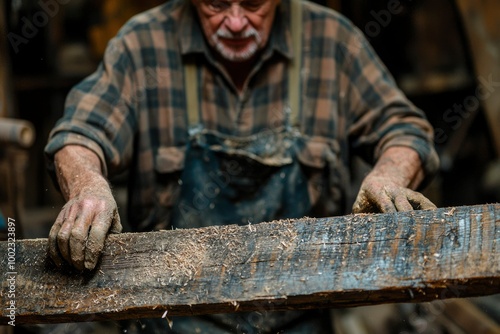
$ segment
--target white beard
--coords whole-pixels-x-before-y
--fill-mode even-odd
[[[214,44],[216,49],[222,57],[230,61],[235,62],[242,62],[251,59],[257,52],[261,43],[262,39],[258,32],[253,27],[249,27],[247,30],[242,33],[238,34],[234,34],[224,28],[220,28],[212,35],[211,39]],[[231,49],[224,45],[220,38],[230,39],[234,39],[251,38],[253,39],[249,44],[242,49],[237,51]]]

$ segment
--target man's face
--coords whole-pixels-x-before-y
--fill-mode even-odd
[[[266,45],[269,37],[275,14],[275,9],[281,0],[192,0],[198,12],[205,35],[210,45],[225,59],[232,62],[242,62],[252,59],[256,54],[260,50]]]

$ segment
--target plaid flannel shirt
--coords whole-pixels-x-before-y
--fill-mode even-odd
[[[165,4],[133,17],[109,44],[102,62],[96,71],[72,89],[67,98],[64,114],[52,131],[45,152],[53,173],[53,155],[65,145],[75,144],[87,147],[99,156],[105,174],[109,177],[129,170],[129,219],[137,225],[149,219],[159,202],[172,203],[176,184],[172,183],[158,196],[159,174],[177,174],[183,167],[183,149],[188,141],[185,83],[183,63],[196,62],[198,70],[200,118],[205,128],[233,136],[248,136],[263,130],[282,126],[287,116],[288,98],[288,63],[294,57],[290,29],[290,0],[283,0],[277,10],[268,44],[261,54],[246,88],[240,95],[216,60],[205,39],[195,12],[188,0],[171,0]],[[312,140],[301,156],[305,164],[321,169],[334,158],[340,188],[348,187],[350,160],[355,153],[371,164],[390,146],[409,146],[418,152],[426,175],[431,176],[438,168],[438,158],[433,146],[433,130],[424,113],[413,105],[397,87],[395,82],[361,32],[347,18],[332,10],[303,0],[302,5],[302,67],[300,77],[300,131]],[[317,185],[310,185],[312,198],[315,190]]]

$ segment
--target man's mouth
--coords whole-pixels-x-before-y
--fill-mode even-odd
[[[241,38],[228,38],[220,37],[220,40],[225,44],[229,46],[236,47],[243,47],[247,45],[251,42],[253,41],[253,37]]]

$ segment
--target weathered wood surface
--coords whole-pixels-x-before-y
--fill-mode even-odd
[[[102,261],[93,273],[80,274],[68,268],[55,269],[46,256],[46,239],[18,241],[16,251],[16,323],[72,322],[147,317],[160,318],[167,310],[169,316],[243,311],[262,311],[327,307],[346,307],[397,302],[419,302],[437,299],[478,296],[500,293],[500,204],[493,204],[391,214],[367,215],[350,215],[336,218],[291,220],[251,225],[113,235],[108,239]],[[2,292],[0,325],[7,323],[7,274],[6,243],[0,243],[1,260],[0,271]]]

